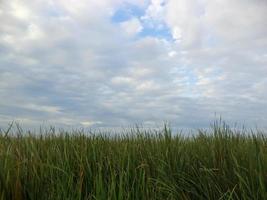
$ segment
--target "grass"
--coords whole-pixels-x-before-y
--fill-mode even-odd
[[[197,135],[190,137],[171,134],[171,130],[166,126],[160,131],[143,131],[136,129],[126,134],[110,137],[104,134],[93,134],[87,135],[81,131],[66,132],[62,131],[57,135],[53,130],[42,134],[24,133],[19,127],[16,134],[11,135],[10,130],[1,131],[0,136],[0,199],[36,199],[40,200],[59,199],[96,199],[101,200],[116,199],[120,200],[133,199],[139,200],[146,199],[204,199],[267,199],[267,138],[263,133],[257,132],[253,134],[245,131],[232,130],[223,123],[215,123],[210,131],[203,131],[199,130]]]

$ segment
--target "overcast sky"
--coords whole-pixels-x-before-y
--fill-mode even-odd
[[[261,0],[111,0],[0,0],[0,127],[16,119],[24,126],[35,126],[43,123],[60,126],[109,127],[124,126],[141,123],[147,127],[167,121],[174,127],[207,127],[219,114],[227,121],[240,123],[250,126],[267,127],[267,0]]]

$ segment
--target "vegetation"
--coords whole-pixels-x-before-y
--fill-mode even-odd
[[[223,123],[215,123],[210,130],[199,130],[197,135],[189,137],[175,134],[171,134],[171,130],[166,126],[160,131],[142,131],[137,128],[132,130],[127,134],[119,134],[111,136],[104,134],[87,134],[82,131],[64,132],[56,133],[54,128],[40,134],[27,133],[18,128],[15,134],[11,134],[10,129],[1,131],[0,138],[0,199],[36,199],[40,200],[59,199],[97,199],[101,200],[116,199],[120,200],[133,199],[139,200],[146,199],[204,199],[267,199],[267,137],[262,133],[258,132],[254,133],[243,130],[233,130]]]

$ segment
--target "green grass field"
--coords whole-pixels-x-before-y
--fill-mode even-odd
[[[267,138],[264,133],[232,130],[223,123],[215,123],[209,131],[199,131],[195,136],[189,137],[173,134],[167,126],[163,127],[161,131],[142,131],[135,128],[127,134],[112,136],[95,134],[87,135],[83,131],[63,132],[57,134],[49,132],[41,134],[28,133],[19,131],[14,136],[7,130],[2,130],[0,135],[0,199],[36,199],[40,200],[59,199],[97,199],[101,200],[116,199],[120,200],[133,199],[139,200],[170,199],[267,199]]]

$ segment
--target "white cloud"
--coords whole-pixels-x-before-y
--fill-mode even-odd
[[[31,110],[36,111],[51,113],[53,114],[60,113],[60,109],[61,110],[59,107],[53,106],[40,105],[32,104],[26,104],[24,105],[18,105],[16,106]]]
[[[40,29],[37,25],[33,24],[30,24],[28,28],[28,38],[32,40],[36,40],[40,39],[44,36],[42,30],[40,30]]]
[[[127,21],[125,21],[120,24],[122,28],[129,36],[133,36],[137,34],[142,31],[143,28],[142,25],[138,19],[139,18],[133,18]]]
[[[177,55],[177,52],[175,51],[170,51],[168,54],[169,57],[173,57]]]
[[[89,127],[94,125],[97,124],[102,124],[102,122],[98,121],[84,121],[80,123],[82,124],[80,125],[86,126],[84,127]]]
[[[212,38],[217,38],[217,41],[222,43],[227,42],[236,42],[254,39],[258,39],[265,36],[267,32],[267,28],[266,15],[267,5],[265,1],[258,0],[256,1],[244,1],[240,0],[234,1],[227,0],[223,1],[203,0],[182,0],[178,1],[174,0],[163,1],[151,1],[151,3],[147,10],[146,18],[167,24],[171,30],[173,38],[179,42],[185,47],[189,47],[203,45],[203,43],[209,43]]]
[[[163,3],[166,1],[164,0],[151,0],[151,3],[150,4],[146,10],[146,15],[142,18],[147,19],[152,19],[159,20],[163,15],[163,10],[164,12],[163,7],[164,9]]]
[[[135,84],[135,80],[133,78],[129,77],[117,76],[118,77],[114,77],[111,79],[111,83],[117,85],[133,85]]]
[[[266,15],[267,5],[266,1],[257,0],[255,1],[244,1],[240,0],[232,1],[228,0],[222,1],[216,1],[206,0],[205,3],[205,21],[218,36],[225,40],[236,41],[242,41],[259,38],[265,36],[267,32],[267,28]]]
[[[254,123],[264,126],[266,122],[267,95],[266,86],[267,62],[266,5],[265,1],[236,1],[186,0],[153,1],[147,6],[147,1],[135,1],[135,6],[144,9],[144,16],[134,16],[129,20],[122,23],[114,23],[111,18],[115,11],[134,2],[119,0],[91,1],[55,0],[45,1],[12,0],[3,2],[0,6],[0,105],[0,124],[4,124],[13,119],[19,119],[28,124],[36,124],[45,122],[62,126],[100,126],[111,127],[142,122],[157,123],[167,120],[175,126],[184,127],[208,126],[215,112],[222,114],[224,118],[235,121]],[[167,27],[172,34],[174,41],[159,33],[160,27]],[[139,31],[147,31],[148,36],[142,36]],[[155,30],[154,34],[148,35],[151,30]]]
[[[32,13],[31,13],[29,8],[26,8],[28,7],[24,5],[19,1],[12,1],[10,4],[11,11],[12,15],[16,17],[21,20],[25,20],[25,21],[29,19]]]

